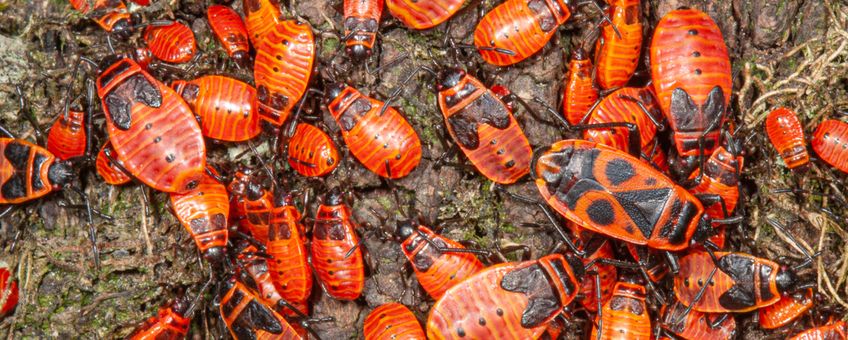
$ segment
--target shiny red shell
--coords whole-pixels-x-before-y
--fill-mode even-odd
[[[714,149],[719,146],[720,128],[726,119],[725,112],[729,104],[732,88],[731,66],[726,46],[719,28],[707,14],[694,9],[680,9],[668,13],[660,20],[655,29],[650,50],[651,72],[654,88],[660,106],[672,129],[675,147],[680,156],[695,156],[699,153],[698,139],[713,122],[717,123],[704,137],[704,154],[711,154]]]
[[[564,217],[591,231],[639,245],[646,245],[651,248],[676,251],[687,248],[698,226],[703,214],[703,207],[698,199],[663,174],[633,156],[607,146],[582,140],[564,140],[554,144],[538,156],[534,169],[537,187],[547,203]]]
[[[393,107],[387,107],[381,116],[380,112],[384,109],[385,103],[376,99],[364,95],[351,86],[339,85],[344,86],[335,98],[331,98],[327,106],[329,111],[341,129],[342,136],[351,153],[369,170],[382,177],[394,179],[405,177],[418,166],[422,153],[420,140],[416,132],[400,112]]]
[[[185,192],[197,186],[202,178],[206,163],[206,152],[205,143],[199,126],[188,106],[175,92],[144,71],[132,60],[124,59],[117,62],[101,73],[97,80],[98,94],[102,101],[102,107],[107,118],[107,130],[118,159],[133,176],[154,189],[166,192]]]
[[[498,66],[508,66],[521,61],[541,50],[548,42],[561,24],[565,23],[571,17],[572,9],[569,1],[559,0],[507,0],[486,14],[478,24],[474,33],[474,42],[481,56],[486,62]],[[499,48],[511,51],[513,55],[493,50],[479,49],[482,47]]]
[[[640,0],[610,0],[610,18],[613,24],[608,24],[603,27],[595,48],[596,62],[596,80],[599,87],[603,89],[610,89],[625,86],[635,71],[638,65],[643,37],[643,29],[641,19],[641,11]]]
[[[184,63],[190,61],[196,53],[196,43],[193,31],[187,25],[177,22],[166,25],[148,25],[145,31],[143,37],[152,54],[157,58],[165,62],[172,63]]]
[[[178,80],[171,83],[171,87],[182,97],[200,119],[201,133],[206,137],[224,141],[237,142],[244,141],[254,138],[262,132],[259,122],[258,103],[255,89],[246,83],[233,78],[215,75],[208,75],[189,81]]]
[[[809,155],[807,150],[803,127],[798,119],[796,113],[786,108],[781,107],[771,111],[767,117],[765,124],[766,132],[772,144],[778,152],[786,165],[789,169],[805,168],[809,162]]]
[[[83,156],[85,153],[87,138],[85,128],[85,112],[74,110],[67,111],[67,117],[63,114],[58,117],[52,126],[48,134],[46,145],[47,150],[54,154],[58,159],[65,160],[72,158]]]
[[[297,20],[285,20],[275,25],[265,36],[262,43],[255,46],[257,51],[254,66],[254,75],[261,117],[277,128],[283,124],[308,87],[315,59],[315,48],[312,30],[308,23]]]
[[[427,241],[425,237],[441,248],[466,248],[459,243],[443,236],[436,234],[424,226],[415,226],[418,232],[413,232],[410,236],[401,242],[401,250],[410,262],[420,285],[433,299],[438,299],[444,295],[445,291],[470,276],[482,270],[484,266],[474,254],[468,253],[441,253]]]
[[[356,226],[352,220],[350,208],[339,199],[325,199],[316,212],[311,248],[312,264],[316,274],[326,292],[335,299],[344,300],[355,300],[360,296],[364,287],[364,267],[362,251],[359,247],[359,238],[356,233]],[[346,256],[350,251],[350,255]]]
[[[181,194],[175,193],[170,193],[170,201],[174,214],[195,242],[199,250],[208,260],[221,261],[226,250],[228,235],[227,222],[230,209],[228,193],[226,187],[210,176],[206,174],[196,188]]]
[[[301,175],[309,177],[318,177],[326,175],[332,172],[337,167],[340,162],[340,157],[334,142],[324,131],[319,128],[307,123],[298,123],[294,133],[287,145],[281,145],[285,150],[280,151],[287,155],[288,164]]]
[[[775,329],[786,325],[797,319],[813,307],[814,301],[812,288],[792,294],[782,294],[780,300],[773,305],[762,308],[758,310],[760,327],[764,329]]]
[[[313,274],[307,259],[307,251],[304,244],[305,235],[301,234],[305,228],[300,224],[301,216],[290,195],[281,196],[278,192],[271,212],[268,233],[268,240],[266,244],[266,251],[271,257],[268,261],[268,267],[274,285],[283,298],[290,302],[299,303],[306,303],[312,292],[313,280]]]
[[[246,274],[252,279],[252,282],[248,280],[248,285],[260,300],[266,305],[278,311],[277,306],[282,297],[276,288],[269,272],[268,258],[256,255],[259,251],[253,244],[248,244],[239,252],[238,257],[239,267],[238,265],[239,274],[243,275]],[[241,272],[243,268],[244,272]]]
[[[130,182],[132,178],[119,167],[114,164],[106,155],[105,150],[109,149],[110,154],[113,158],[118,157],[107,140],[101,148],[96,158],[95,167],[98,174],[106,183],[113,185],[121,185]]]
[[[449,88],[439,88],[438,103],[450,135],[469,160],[481,174],[494,182],[502,184],[512,184],[529,172],[530,162],[533,153],[528,140],[508,107],[490,90],[485,87],[480,81],[461,70],[448,70],[458,76],[458,81]]]
[[[367,340],[393,340],[397,339],[420,340],[425,340],[427,339],[422,328],[414,314],[406,307],[398,303],[386,303],[374,309],[369,313],[364,322],[363,327],[364,338]]]
[[[22,139],[0,138],[0,204],[16,204],[39,198],[59,188],[51,182],[48,175],[50,170],[57,165],[57,160],[53,154],[41,147]]]
[[[594,86],[592,76],[593,67],[591,59],[587,56],[587,52],[581,48],[577,48],[572,52],[572,56],[568,63],[568,70],[563,82],[563,87],[562,114],[570,124],[579,124],[583,117],[587,115],[591,107],[595,104],[598,99],[599,95],[598,89]]]
[[[250,42],[248,36],[248,31],[240,15],[229,6],[217,5],[210,5],[207,10],[207,20],[215,35],[218,41],[229,56],[239,63],[246,63],[249,59]]]
[[[405,0],[386,0],[386,4],[390,13],[397,19],[410,28],[421,30],[428,29],[436,26],[447,20],[455,14],[462,7],[465,2],[464,0],[437,0],[427,1]]]
[[[813,136],[811,143],[813,149],[820,159],[843,172],[848,172],[848,123],[836,120],[828,119],[819,124]]]
[[[601,328],[593,327],[590,339],[638,339],[647,340],[652,339],[652,331],[651,318],[645,301],[646,297],[646,290],[644,286],[625,282],[618,282],[614,286],[611,298],[604,304],[602,312],[597,315],[603,319],[599,323],[597,316],[595,324],[601,324]]]

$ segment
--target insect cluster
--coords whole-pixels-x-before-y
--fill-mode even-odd
[[[209,265],[209,277],[168,302],[127,337],[133,339],[186,338],[197,310],[214,306],[225,332],[238,339],[298,339],[318,336],[313,326],[334,320],[309,316],[316,294],[361,304],[369,267],[366,238],[393,238],[414,272],[417,283],[435,303],[421,316],[397,301],[375,307],[361,324],[364,339],[526,339],[567,337],[575,324],[584,324],[587,339],[703,338],[728,339],[737,336],[735,315],[756,312],[761,329],[776,329],[794,323],[814,307],[816,285],[808,267],[819,254],[806,253],[798,264],[763,258],[733,250],[726,237],[746,222],[741,178],[747,149],[729,107],[733,85],[729,52],[717,24],[702,10],[683,8],[664,14],[647,37],[640,0],[577,3],[563,0],[505,0],[480,16],[470,45],[445,38],[447,53],[499,67],[515,65],[543,50],[559,28],[588,6],[596,30],[571,49],[560,104],[533,98],[562,132],[563,140],[536,148],[524,133],[517,111],[542,117],[526,100],[459,63],[417,67],[389,96],[352,83],[332,59],[368,69],[379,57],[384,0],[343,0],[343,24],[334,31],[320,31],[273,0],[244,0],[241,6],[208,4],[207,21],[231,67],[252,71],[253,79],[238,79],[223,72],[187,72],[200,54],[193,30],[180,20],[141,18],[148,1],[70,0],[71,6],[105,30],[111,55],[83,58],[77,68],[92,73],[79,99],[69,99],[41,146],[19,138],[3,127],[0,142],[0,204],[8,211],[54,192],[72,193],[82,199],[96,266],[100,257],[93,220],[112,218],[94,209],[78,178],[90,167],[109,185],[142,185],[168,196],[168,207]],[[406,216],[394,226],[363,226],[351,210],[350,183],[330,186],[324,179],[349,157],[386,183],[399,210],[402,205],[392,181],[413,175],[423,159],[438,166],[466,166],[489,181],[500,195],[542,211],[556,242],[541,258],[510,261],[503,254],[523,247],[481,249],[439,234],[439,226]],[[832,118],[821,122],[808,140],[794,111],[778,107],[765,119],[764,130],[788,169],[800,173],[809,167],[808,141],[820,161],[848,173],[848,124]],[[415,75],[433,84],[433,110],[441,113],[451,148],[444,156],[431,155],[404,111],[392,105]],[[397,23],[414,31],[443,27],[465,5],[463,0],[386,0],[386,8]],[[10,314],[18,300],[17,284],[9,270],[0,271],[0,314]],[[834,318],[793,336],[800,339],[846,336],[848,326]],[[249,152],[224,160],[207,156],[220,146],[246,145]],[[507,191],[511,183],[533,181],[539,195],[523,196]],[[326,59],[320,50],[327,36],[339,41],[339,52]],[[112,39],[121,47],[136,36],[142,47],[114,50]],[[313,187],[298,187],[291,178],[308,178]],[[319,187],[317,209],[306,200]],[[775,229],[784,230],[781,221],[767,220]],[[380,68],[407,61],[404,55]],[[264,142],[272,155],[256,150]],[[23,111],[26,94],[19,91]]]

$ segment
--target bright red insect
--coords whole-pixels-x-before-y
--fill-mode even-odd
[[[383,0],[344,0],[343,4],[344,10],[344,22],[345,50],[348,55],[355,61],[361,62],[371,56],[379,29],[383,6]]]
[[[170,63],[184,63],[189,61],[196,55],[196,43],[193,31],[187,25],[177,22],[173,22],[166,25],[148,25],[144,33],[143,37],[151,53],[160,60]]]
[[[300,221],[302,217],[294,203],[294,196],[289,192],[278,187],[274,196],[273,207],[271,211],[268,232],[268,240],[266,244],[266,251],[271,257],[268,261],[268,267],[274,285],[283,298],[290,302],[304,304],[311,295],[313,283],[313,275],[307,259],[307,253],[304,243],[305,235],[303,235],[304,228]]]
[[[71,181],[74,176],[68,163],[58,160],[52,153],[41,147],[22,139],[0,138],[0,194],[0,204],[16,204],[39,198],[55,190],[59,190]]]
[[[11,271],[11,267],[7,263],[0,261],[0,317],[8,315],[15,309],[18,303],[19,296],[18,285]]]
[[[595,49],[596,59],[595,67],[597,84],[603,89],[610,89],[625,86],[638,65],[643,37],[640,0],[610,0],[610,18],[612,23],[603,27]]]
[[[719,28],[707,14],[693,9],[681,9],[670,12],[663,17],[656,26],[650,51],[651,70],[654,88],[660,106],[672,129],[675,148],[679,156],[684,157],[710,155],[719,145],[720,129],[726,119],[725,113],[730,101],[732,86],[731,66],[726,46]],[[698,151],[703,147],[703,155]]]
[[[356,227],[352,219],[351,209],[343,202],[340,190],[336,187],[327,194],[316,212],[311,249],[313,267],[325,291],[334,298],[341,300],[355,300],[361,295],[365,282],[363,256],[360,248],[360,240],[355,231]]]
[[[58,159],[65,160],[85,155],[87,142],[87,137],[85,127],[85,114],[83,111],[70,109],[66,115],[60,115],[53,124],[48,134],[46,145],[47,150],[54,154]]]
[[[809,155],[807,151],[805,138],[803,128],[797,117],[796,113],[786,108],[781,107],[770,112],[766,119],[765,125],[767,134],[771,142],[782,158],[787,167],[793,170],[797,169],[803,171],[807,169],[809,162]]]
[[[385,107],[386,103],[364,95],[352,87],[341,83],[329,85],[325,100],[329,111],[340,127],[342,136],[350,151],[366,168],[382,177],[395,179],[404,177],[417,167],[421,158],[421,145],[417,134],[407,120],[394,107]]]
[[[848,123],[836,120],[828,119],[819,124],[813,136],[811,144],[813,149],[820,158],[827,163],[843,172],[848,172]]]
[[[410,221],[399,222],[395,234],[396,240],[400,241],[401,250],[410,262],[420,285],[431,296],[435,299],[441,298],[447,290],[472,275],[482,270],[484,266],[474,254],[462,251],[467,250],[461,244],[443,236],[436,234],[426,227]]]
[[[572,51],[571,58],[568,63],[568,69],[563,84],[562,114],[570,124],[579,124],[583,118],[597,101],[599,96],[598,89],[594,86],[592,76],[593,67],[592,62],[587,53],[581,46]]]
[[[813,307],[814,301],[812,288],[791,294],[782,294],[780,299],[773,305],[762,308],[758,310],[760,327],[764,329],[775,329],[786,325],[797,319]]]
[[[307,123],[297,123],[293,136],[289,139],[287,144],[281,144],[281,153],[287,155],[288,164],[300,174],[307,177],[317,177],[324,176],[332,172],[337,167],[340,162],[340,156],[333,140],[322,129]]]
[[[249,51],[250,45],[247,29],[240,15],[229,6],[217,5],[210,5],[207,10],[207,19],[218,41],[231,59],[242,67],[248,67],[250,59]]]
[[[595,323],[601,326],[592,328],[591,339],[641,339],[645,340],[652,339],[651,317],[648,312],[645,286],[638,284],[626,282],[617,282],[614,287],[611,298],[603,306],[603,310],[597,315]]]
[[[100,150],[96,158],[95,167],[97,172],[106,183],[113,185],[121,185],[129,182],[133,179],[120,167],[113,163],[119,161],[111,159],[106,155],[107,151],[112,158],[117,157],[109,142],[107,141]]]
[[[437,0],[427,1],[405,0],[386,0],[386,4],[390,13],[396,18],[410,28],[421,30],[428,29],[436,26],[447,20],[455,14],[462,7],[465,2],[464,0]]]
[[[201,130],[204,136],[218,140],[236,142],[244,141],[254,138],[262,132],[259,122],[258,104],[255,88],[243,82],[233,78],[215,75],[207,75],[190,81],[178,80],[172,82],[171,86],[186,102],[192,109],[195,115],[199,116]]]
[[[686,339],[705,339],[728,340],[734,338],[736,331],[736,323],[734,317],[730,315],[715,327],[710,327],[722,314],[716,314],[704,313],[694,310],[690,310],[685,314],[687,307],[676,300],[671,306],[664,306],[660,312],[663,332],[667,333],[669,332],[679,337]]]
[[[197,187],[184,193],[170,193],[170,203],[174,213],[177,218],[194,240],[198,248],[207,260],[220,264],[224,259],[228,236],[227,222],[230,209],[227,188],[209,175],[205,175]]]
[[[187,105],[175,92],[144,71],[131,59],[122,59],[103,71],[97,79],[98,94],[102,101],[102,107],[107,118],[107,130],[118,159],[133,176],[154,189],[166,192],[185,192],[194,188],[199,184],[206,166],[206,148],[200,128]]]
[[[438,88],[438,103],[450,135],[469,160],[482,175],[497,183],[512,184],[528,173],[532,151],[528,140],[513,115],[504,102],[478,80],[460,69],[446,69],[439,73]]]
[[[140,325],[130,334],[125,338],[135,340],[175,340],[184,339],[188,333],[191,319],[185,315],[191,305],[186,301],[179,299],[160,307],[157,315],[150,318]]]
[[[507,0],[486,14],[478,24],[474,33],[474,42],[481,56],[486,62],[498,66],[508,66],[521,61],[534,54],[544,47],[556,31],[558,27],[569,19],[574,9],[570,1],[560,0]]]

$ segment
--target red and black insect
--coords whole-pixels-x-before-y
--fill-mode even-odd
[[[195,188],[184,193],[170,193],[170,203],[174,214],[194,240],[198,248],[206,259],[220,265],[224,259],[228,236],[227,222],[230,209],[227,188],[210,175],[205,175]]]
[[[445,69],[438,74],[438,102],[450,135],[469,160],[482,175],[497,183],[506,184],[513,183],[528,173],[532,152],[529,142],[506,104],[478,80],[461,69]]]
[[[838,339],[844,339],[848,338],[848,326],[845,321],[840,320],[826,325],[809,329],[802,332],[794,336],[789,340],[815,340]]]
[[[70,0],[71,5],[78,11],[84,14],[95,22],[102,28],[109,33],[122,39],[127,39],[132,32],[133,20],[124,2],[120,0],[95,0],[92,7],[89,0]]]
[[[743,253],[727,252],[715,252],[715,261],[707,252],[693,252],[680,259],[680,272],[674,279],[674,291],[679,301],[695,310],[708,313],[741,313],[776,304],[782,294],[795,292],[806,288],[792,269],[781,266],[774,262]]]
[[[828,119],[819,124],[813,136],[811,143],[813,149],[820,158],[827,163],[843,172],[848,172],[848,123],[843,122],[838,120]]]
[[[167,339],[172,340],[185,339],[188,332],[191,321],[191,304],[186,299],[177,299],[160,307],[157,315],[150,318],[140,325],[131,333],[125,338],[135,340],[163,340]]]
[[[776,303],[758,310],[758,316],[760,327],[764,329],[775,329],[786,325],[797,319],[813,307],[814,301],[812,288],[807,290],[795,292],[790,294],[782,294],[780,298]]]
[[[521,61],[534,54],[544,47],[556,31],[558,27],[569,19],[575,8],[571,1],[559,0],[507,0],[486,14],[478,24],[474,33],[474,43],[485,61],[496,66],[508,66]]]
[[[109,67],[101,73],[97,80],[98,94],[102,101],[102,107],[107,118],[107,128],[112,146],[124,168],[128,170],[134,177],[154,189],[166,192],[185,192],[194,188],[201,182],[206,164],[206,149],[201,130],[190,109],[178,94],[141,69],[138,64],[129,59],[122,59]]]
[[[310,25],[306,22],[295,20],[284,20],[275,25],[264,35],[263,43],[259,44],[253,43],[257,50],[254,65],[254,75],[261,117],[273,126],[278,128],[285,122],[295,105],[306,92],[312,73],[315,56],[314,38]],[[249,15],[248,24],[253,19]],[[246,8],[251,7],[248,3]]]
[[[771,111],[767,117],[765,125],[768,137],[788,168],[794,170],[805,171],[809,165],[809,155],[807,151],[803,128],[797,117],[796,113],[784,107],[780,107]]]
[[[743,155],[736,155],[721,146],[714,150],[713,154],[705,163],[703,176],[699,169],[695,169],[689,179],[696,184],[688,190],[691,194],[698,195],[704,204],[706,214],[713,219],[723,219],[728,217],[735,211],[739,198],[739,180],[744,161]],[[711,204],[707,204],[708,200]]]
[[[422,328],[414,314],[404,305],[397,303],[386,303],[372,310],[365,319],[363,326],[363,332],[366,340],[391,340],[396,339],[425,340],[427,339]]]
[[[170,63],[184,63],[189,61],[195,56],[197,48],[193,30],[184,24],[175,21],[168,24],[151,24],[146,27],[143,37],[151,53],[160,60]]]
[[[207,75],[190,81],[178,80],[172,82],[171,86],[187,103],[199,118],[201,129],[204,136],[218,140],[236,142],[245,141],[253,138],[262,132],[259,121],[258,105],[256,91],[252,86],[233,78],[215,75]]]
[[[343,4],[344,12],[344,31],[345,52],[355,61],[360,62],[370,57],[376,41],[376,37],[378,33],[383,7],[383,0],[344,0]]]
[[[596,74],[595,79],[600,89],[611,89],[624,86],[629,80],[635,71],[638,64],[641,50],[643,27],[642,29],[640,0],[610,0],[610,16],[611,22],[603,27],[595,49],[596,58],[595,69]]]
[[[246,0],[243,5],[246,27],[249,34],[250,41],[257,50],[264,42],[265,36],[274,29],[277,24],[281,22],[282,14],[280,10],[280,5],[278,0]]]
[[[232,337],[236,339],[303,339],[289,322],[276,312],[262,303],[259,298],[234,277],[224,283],[219,302],[221,316],[228,328]]]
[[[406,257],[410,262],[420,285],[431,296],[437,300],[442,297],[447,290],[472,275],[482,270],[484,266],[474,254],[474,250],[463,247],[460,243],[435,233],[428,228],[409,220],[399,222],[395,234],[395,239],[400,243],[401,249]]]
[[[288,139],[288,143],[281,143],[281,153],[287,155],[288,164],[296,171],[300,174],[307,177],[317,177],[324,176],[332,172],[337,167],[340,162],[340,157],[337,149],[331,137],[321,129],[311,124],[299,122],[295,122],[296,126],[292,136]]]
[[[0,317],[8,315],[13,311],[14,311],[18,303],[19,295],[17,279],[15,280],[10,266],[6,263],[0,260]]]
[[[342,136],[351,153],[369,170],[382,177],[395,179],[404,177],[417,167],[421,158],[421,145],[418,135],[409,123],[398,110],[379,100],[366,96],[352,87],[341,83],[328,85],[325,100],[328,110],[341,128]]]
[[[661,173],[640,160],[626,153],[603,145],[581,140],[565,140],[556,143],[536,156],[532,167],[539,191],[548,204],[568,219],[589,230],[631,243],[661,250],[676,251],[686,249],[692,240],[701,241],[711,234],[711,219],[705,214],[701,201]]]
[[[720,314],[703,313],[693,309],[687,310],[687,307],[676,300],[674,303],[668,306],[664,306],[660,312],[661,318],[661,331],[664,335],[670,333],[678,337],[685,339],[723,339],[728,340],[734,338],[736,333],[736,323],[734,317],[728,314]],[[718,321],[722,322],[715,324]]]
[[[615,283],[610,300],[605,303],[595,320],[597,326],[593,327],[590,339],[642,339],[647,340],[652,338],[651,320],[646,303],[646,290],[644,285],[623,281]]]
[[[676,153],[685,162],[678,166],[680,172],[687,176],[695,164],[695,158],[702,159],[719,146],[720,130],[725,121],[732,88],[731,66],[726,46],[719,28],[707,14],[693,9],[681,9],[670,12],[663,17],[656,26],[650,51],[651,70],[654,88],[660,106],[671,127]]]
[[[584,274],[584,268],[579,258],[553,254],[533,261],[506,263],[488,267],[451,288],[431,308],[427,324],[427,336],[431,339],[459,339],[463,338],[490,339],[512,338],[517,339],[536,339],[544,333],[550,321],[559,314],[575,298],[579,291],[579,278]]]
[[[66,113],[59,116],[51,127],[47,137],[46,146],[47,150],[54,154],[59,160],[66,160],[78,157],[85,156],[87,149],[88,138],[86,128],[86,113],[80,110],[70,109]]]
[[[311,248],[312,265],[326,293],[335,298],[341,300],[355,300],[361,295],[365,281],[363,256],[360,246],[360,242],[349,206],[343,202],[341,190],[335,186],[324,198],[315,215]]]
[[[259,179],[251,170],[245,169],[236,171],[231,182],[228,187],[228,190],[232,196],[231,205],[235,208],[233,218],[237,221],[241,228],[247,232],[258,241],[263,244],[268,243],[268,232],[270,220],[270,214],[273,207],[273,193],[263,187]]]
[[[0,205],[18,204],[45,196],[55,190],[59,190],[70,183],[75,176],[71,170],[71,165],[66,161],[59,160],[46,149],[22,139],[6,138],[0,138],[0,186]]]
[[[312,272],[308,262],[306,249],[304,243],[304,228],[301,222],[301,214],[295,205],[294,194],[279,187],[275,191],[274,196],[273,207],[270,213],[270,218],[268,230],[268,239],[265,252],[272,257],[267,261],[271,277],[275,287],[284,299],[292,303],[304,304],[312,293],[313,279]]]
[[[406,25],[407,27],[419,30],[429,29],[438,25],[452,17],[458,10],[462,8],[465,2],[464,0],[439,0],[427,1],[405,0],[386,0],[386,4],[390,13],[397,19]]]
[[[568,70],[562,86],[563,90],[562,103],[562,113],[565,119],[571,124],[579,124],[597,102],[599,95],[598,89],[594,85],[592,77],[593,66],[587,52],[581,47],[577,47],[572,51],[571,58],[568,63]]]
[[[238,253],[236,262],[240,279],[247,286],[252,289],[264,304],[277,309],[279,304],[283,298],[276,288],[269,272],[269,266],[265,256],[261,256],[256,246],[246,241],[240,241],[236,247],[241,249]]]
[[[217,5],[210,5],[207,10],[207,20],[215,35],[218,41],[231,59],[238,65],[243,68],[248,67],[250,59],[249,51],[250,49],[250,44],[248,36],[248,31],[240,15],[229,6]]]
[[[119,162],[114,158],[115,153],[108,141],[106,141],[100,150],[96,158],[95,167],[97,172],[106,183],[113,185],[124,185],[132,180],[131,176],[126,173],[120,165],[116,165],[115,162]]]

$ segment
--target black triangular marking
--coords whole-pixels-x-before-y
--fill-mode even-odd
[[[663,188],[659,189],[637,190],[630,191],[616,192],[612,193],[616,199],[640,230],[645,238],[650,238],[654,228],[663,212],[663,208],[670,194],[671,188]]]

